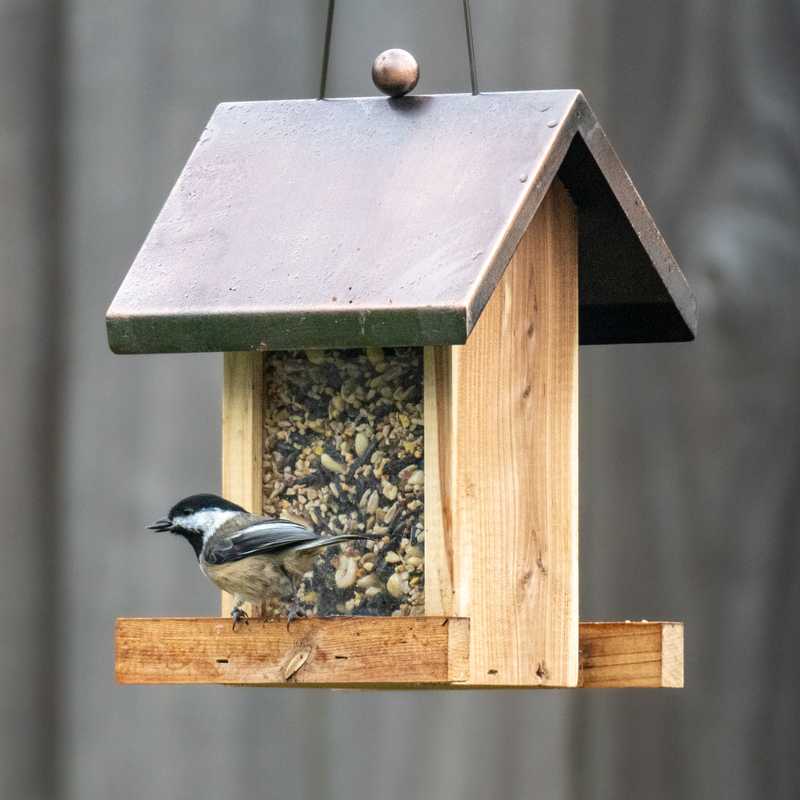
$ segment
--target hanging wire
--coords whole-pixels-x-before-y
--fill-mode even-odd
[[[467,42],[468,48],[470,74],[471,86],[473,95],[479,94],[476,59],[473,34],[470,5],[470,0],[463,0],[463,4]]]
[[[319,93],[317,98],[321,100],[325,98],[329,63],[333,21],[335,9],[335,0],[329,0],[325,35],[322,59]]]
[[[326,95],[327,80],[329,63],[333,23],[335,8],[335,0],[329,0],[323,51],[318,99],[324,99]],[[470,4],[470,0],[463,0],[465,27],[468,49],[471,88],[473,96],[479,94],[476,58]]]

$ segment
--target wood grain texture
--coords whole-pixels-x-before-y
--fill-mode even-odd
[[[575,208],[564,187],[554,182],[465,346],[453,348],[450,374],[452,398],[449,408],[441,406],[437,425],[452,430],[452,527],[454,598],[452,613],[471,619],[471,684],[490,686],[572,686],[578,681],[578,334],[577,239]],[[440,418],[449,411],[450,421]]]
[[[116,629],[116,676],[122,684],[213,684],[303,686],[349,686],[374,689],[432,686],[443,688],[473,688],[469,678],[469,621],[462,618],[385,618],[341,617],[295,621],[288,630],[283,621],[265,622],[255,621],[233,633],[229,619],[219,618],[118,619]],[[580,688],[678,688],[683,686],[683,625],[675,622],[585,622],[580,624]],[[541,688],[544,684],[538,679],[524,688]]]
[[[121,684],[198,683],[367,687],[374,688],[445,685],[465,679],[468,672],[469,620],[450,618],[418,617],[414,618],[342,617],[297,620],[288,629],[285,620],[265,622],[255,620],[235,632],[227,618],[118,619],[116,630],[116,677]]]
[[[587,688],[682,688],[684,684],[683,673],[683,624],[674,622],[600,622],[594,623],[580,623],[580,686]]]
[[[452,374],[451,369],[452,347],[425,347],[424,352],[424,411],[425,497],[425,613],[430,616],[450,616],[453,612],[454,588],[454,570],[455,532],[452,525],[453,469],[453,455],[451,451],[454,446],[451,406],[452,400]]]
[[[224,367],[222,413],[222,494],[225,498],[242,506],[253,513],[260,513],[262,508],[262,439],[263,353],[231,352],[224,354]],[[232,607],[230,594],[222,593],[222,614],[228,616]],[[251,616],[261,616],[261,609],[253,604],[247,604],[246,609]]]

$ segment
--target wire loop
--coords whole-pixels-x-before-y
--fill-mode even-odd
[[[335,10],[335,0],[329,0],[323,50],[318,99],[323,100],[326,95],[327,80],[330,56],[332,33]],[[468,52],[471,88],[473,96],[479,94],[478,78],[470,4],[470,0],[463,0],[463,8]]]

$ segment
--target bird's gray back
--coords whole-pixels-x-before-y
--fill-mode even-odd
[[[265,555],[276,554],[301,544],[314,542],[321,537],[311,529],[296,523],[280,519],[271,519],[250,514],[245,518],[238,518],[225,523],[204,545],[202,552],[202,560],[211,565],[219,565],[233,562],[256,555]]]

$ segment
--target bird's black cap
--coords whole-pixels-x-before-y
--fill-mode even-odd
[[[168,519],[172,520],[176,517],[190,515],[194,513],[210,509],[216,509],[245,512],[242,507],[214,494],[197,494],[182,499],[171,508],[168,515]]]

